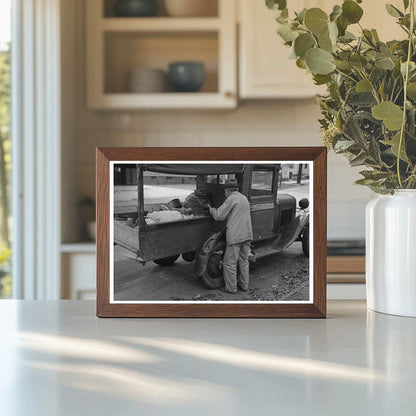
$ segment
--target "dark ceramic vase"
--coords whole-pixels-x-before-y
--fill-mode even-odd
[[[205,71],[204,64],[197,62],[174,62],[169,65],[169,77],[170,83],[174,90],[178,92],[198,92],[201,88],[205,79]]]
[[[157,15],[158,0],[117,0],[115,4],[115,14],[120,17],[149,17]]]

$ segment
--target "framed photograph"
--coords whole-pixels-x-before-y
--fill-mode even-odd
[[[326,147],[286,147],[251,148],[97,148],[97,317],[290,317],[325,318],[326,309]]]

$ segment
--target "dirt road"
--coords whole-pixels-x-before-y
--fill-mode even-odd
[[[114,246],[114,275],[115,300],[199,300],[203,301],[246,300],[274,301],[279,300],[309,300],[309,262],[302,254],[301,243],[297,242],[283,252],[259,259],[250,268],[250,286],[248,292],[239,292],[235,294],[226,294],[219,290],[210,290],[194,277],[194,263],[187,263],[180,258],[172,267],[161,267],[151,262],[143,266],[131,258],[127,258],[130,254],[119,246]]]

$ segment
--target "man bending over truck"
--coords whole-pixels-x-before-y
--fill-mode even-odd
[[[246,292],[249,286],[249,264],[248,259],[250,252],[250,242],[253,238],[250,210],[250,206],[249,202],[245,196],[239,192],[239,188],[236,179],[230,179],[223,185],[226,199],[223,204],[217,209],[209,206],[210,215],[217,221],[226,221],[226,248],[223,260],[223,273],[225,285],[221,290],[228,293],[237,293],[237,287]]]

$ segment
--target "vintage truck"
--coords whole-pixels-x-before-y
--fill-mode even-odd
[[[195,261],[195,274],[208,288],[216,288],[223,285],[222,260],[225,248],[225,222],[215,222],[210,216],[194,216],[183,220],[154,224],[147,223],[144,193],[144,171],[155,172],[170,175],[191,175],[196,177],[196,189],[203,190],[209,195],[212,204],[216,207],[220,206],[225,199],[223,183],[225,179],[236,179],[241,192],[248,198],[250,205],[253,235],[251,260],[259,259],[262,255],[284,250],[296,241],[301,241],[304,255],[309,257],[309,202],[307,198],[300,199],[298,209],[294,196],[278,192],[280,164],[260,164],[137,164],[137,208],[132,212],[118,212],[114,219],[114,243],[119,245],[130,251],[136,260],[144,264],[151,260],[161,266],[170,266],[181,256],[187,262]],[[126,224],[126,218],[135,223],[137,227]]]

